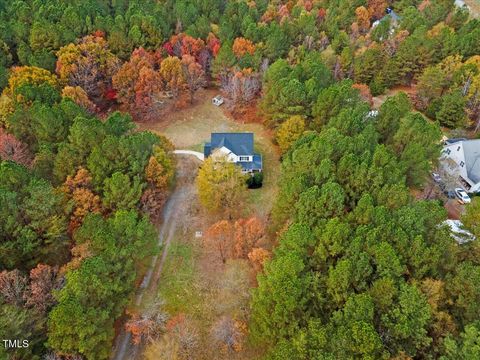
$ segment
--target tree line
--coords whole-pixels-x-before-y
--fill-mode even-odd
[[[369,112],[370,107],[360,97],[359,91],[345,81],[326,88],[334,100],[315,125],[315,130],[306,133],[293,143],[284,156],[279,194],[273,212],[274,227],[281,232],[272,260],[267,262],[263,273],[258,276],[259,287],[254,290],[250,328],[253,341],[269,348],[267,358],[275,359],[348,358],[390,359],[431,358],[453,359],[478,357],[478,311],[476,307],[479,285],[480,266],[476,257],[477,241],[459,247],[449,233],[449,229],[440,225],[446,217],[445,211],[438,201],[418,201],[410,195],[409,186],[421,184],[438,156],[441,133],[437,124],[428,122],[422,115],[414,111],[408,97],[403,93],[387,99],[375,116]]]
[[[28,348],[10,350],[0,349],[0,355],[20,358],[39,359],[50,351],[52,357],[63,354],[91,359],[106,359],[109,355],[114,334],[114,322],[123,312],[136,287],[141,261],[156,251],[156,231],[152,223],[159,216],[173,180],[174,171],[173,146],[167,139],[149,132],[136,132],[130,115],[116,112],[101,120],[85,107],[78,105],[61,86],[61,79],[44,69],[33,67],[18,67],[12,70],[4,95],[8,100],[8,111],[2,114],[0,134],[0,307],[1,311],[0,332],[3,338],[22,337],[31,340]]]

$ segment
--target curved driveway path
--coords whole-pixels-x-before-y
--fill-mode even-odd
[[[198,158],[199,160],[204,161],[204,154],[199,152],[188,150],[174,150],[173,154],[186,155],[192,155]]]

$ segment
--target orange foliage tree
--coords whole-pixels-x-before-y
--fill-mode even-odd
[[[368,11],[371,17],[378,19],[382,18],[385,14],[385,11],[387,7],[387,1],[385,0],[368,0]]]
[[[200,64],[196,62],[194,57],[190,55],[184,55],[181,60],[183,71],[183,73],[187,88],[188,88],[190,97],[190,103],[193,103],[194,97],[195,92],[202,87],[206,85],[205,73]]]
[[[231,256],[233,247],[233,226],[228,220],[222,220],[212,225],[207,231],[205,239],[204,244],[214,249],[218,254],[223,263]]]
[[[160,74],[167,87],[172,93],[173,97],[177,97],[179,93],[185,85],[185,80],[181,60],[177,57],[169,56],[163,60],[160,67]]]
[[[130,320],[126,322],[125,329],[132,334],[132,339],[133,343],[138,345],[143,341],[151,342],[159,337],[165,331],[168,317],[166,313],[154,307],[153,307],[141,315],[134,314]]]
[[[234,249],[234,253],[236,257],[246,259],[249,253],[258,242],[264,235],[264,225],[260,219],[256,217],[253,217],[248,219],[240,219],[236,221],[234,227],[235,231],[234,238],[235,242]]]
[[[261,271],[262,271],[266,261],[270,259],[271,257],[271,252],[263,248],[253,248],[251,252],[248,254],[248,258],[253,268],[257,273]]]
[[[70,98],[78,105],[84,108],[92,114],[96,112],[96,106],[89,98],[86,92],[79,86],[65,86],[62,92],[62,97]]]
[[[238,58],[245,56],[247,54],[253,55],[255,51],[255,46],[252,41],[249,40],[242,37],[240,37],[235,39],[233,45],[232,50],[235,56]]]
[[[140,47],[134,51],[128,62],[124,63],[117,73],[113,76],[112,80],[113,86],[117,93],[117,98],[134,116],[148,119],[157,113],[162,102],[160,99],[162,96],[162,80],[157,70],[159,63],[159,58],[156,53],[149,52]]]
[[[153,69],[156,64],[156,59],[153,53],[147,51],[142,48],[138,48],[133,51],[130,59],[121,66],[117,73],[113,76],[112,80],[114,89],[117,91],[117,99],[122,103],[128,105],[133,105],[135,101],[135,87],[140,75],[140,71],[145,68]]]
[[[370,25],[370,14],[368,10],[363,6],[362,6],[355,8],[355,12],[357,20],[358,26],[361,32],[365,32],[369,29]]]
[[[71,216],[69,226],[69,231],[72,233],[82,224],[85,217],[92,212],[97,213],[101,213],[103,208],[99,196],[93,193],[91,183],[92,178],[87,169],[80,168],[74,176],[68,176],[62,188],[64,192],[73,200],[74,206]]]
[[[133,107],[132,112],[146,120],[152,119],[165,104],[162,99],[162,85],[161,78],[158,72],[151,68],[141,68],[137,81],[134,88],[135,94],[135,99]]]
[[[198,59],[199,54],[205,46],[205,42],[201,39],[197,39],[183,33],[181,33],[172,36],[169,41],[169,46],[171,47],[173,55],[174,55],[180,58],[186,55],[190,55]]]
[[[94,100],[104,95],[110,87],[111,78],[117,71],[120,64],[119,60],[109,49],[106,40],[102,37],[89,35],[81,39],[78,44],[69,44],[61,48],[57,53],[56,71],[62,81],[66,84],[82,87],[91,99]]]
[[[373,104],[373,98],[369,87],[365,84],[353,84],[352,87],[358,90],[363,101],[364,101],[370,104],[371,107]]]

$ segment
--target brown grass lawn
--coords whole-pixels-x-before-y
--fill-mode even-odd
[[[376,97],[373,97],[373,108],[376,109],[380,108],[381,105],[385,102],[388,97],[394,96],[400,92],[404,92],[408,95],[415,92],[415,87],[403,86],[396,86],[395,88],[389,89],[383,94]]]
[[[203,152],[203,144],[210,140],[211,132],[254,132],[256,151],[262,154],[264,167],[264,186],[260,189],[250,191],[251,198],[252,212],[260,216],[267,216],[270,210],[277,191],[277,182],[280,171],[280,158],[278,149],[272,142],[272,133],[259,123],[240,123],[226,116],[222,107],[218,107],[211,104],[211,98],[217,94],[216,90],[201,90],[196,96],[196,100],[193,106],[173,112],[154,122],[142,123],[138,125],[140,130],[150,130],[167,136],[174,144],[177,149],[188,149]]]

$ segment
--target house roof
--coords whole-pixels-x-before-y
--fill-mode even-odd
[[[465,165],[469,179],[470,179],[476,183],[480,183],[480,139],[475,139],[477,140],[472,140],[462,141],[463,148],[465,160]]]
[[[224,147],[228,148],[232,152],[237,156],[244,155],[252,155],[254,152],[254,140],[253,133],[211,133],[211,142],[206,144],[205,150],[209,147],[209,154],[205,154],[207,157],[213,149]]]
[[[258,154],[255,154],[253,157],[253,161],[251,162],[237,162],[237,164],[241,165],[241,167],[245,170],[262,170],[262,156]]]
[[[466,141],[468,139],[464,138],[448,138],[450,139],[446,139],[445,142],[447,144],[451,144],[462,141]]]
[[[395,21],[399,21],[400,20],[400,16],[392,10],[389,14],[391,18]]]

